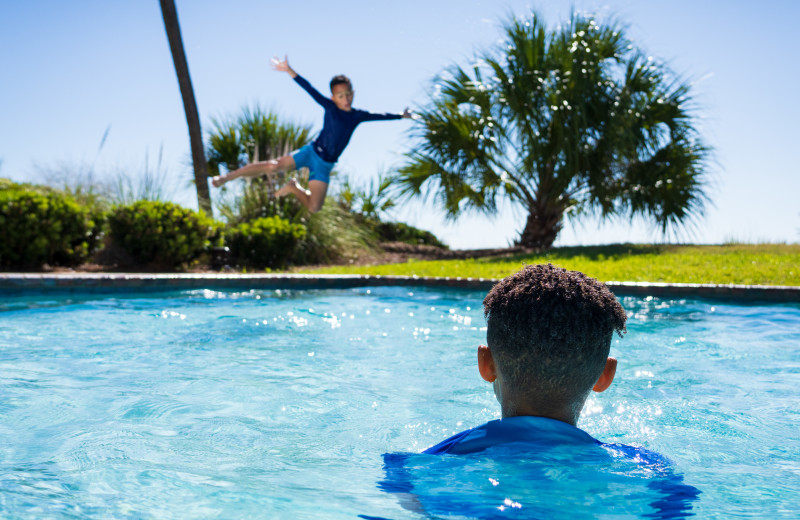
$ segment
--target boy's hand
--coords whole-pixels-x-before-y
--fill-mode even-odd
[[[284,59],[280,60],[277,56],[273,56],[271,60],[271,65],[273,69],[277,71],[286,72],[293,78],[297,75],[295,71],[291,68],[288,62],[288,55],[285,55]]]

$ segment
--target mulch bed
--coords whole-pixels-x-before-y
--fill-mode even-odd
[[[532,250],[519,247],[498,248],[492,249],[452,250],[429,245],[416,245],[399,242],[388,242],[380,244],[380,250],[372,254],[362,255],[346,263],[350,265],[375,265],[395,263],[406,263],[409,259],[422,260],[440,260],[494,257],[502,257],[532,252]],[[53,267],[46,265],[34,272],[51,272],[55,273],[64,272],[132,272],[145,273],[172,272],[173,270],[154,265],[143,266],[136,264],[123,250],[108,245],[95,257],[93,262],[87,263],[74,267]],[[220,272],[207,265],[198,265],[185,270],[193,273]],[[303,266],[307,267],[323,267],[321,266]]]

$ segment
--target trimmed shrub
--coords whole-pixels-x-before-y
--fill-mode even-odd
[[[139,263],[163,267],[175,268],[196,258],[206,248],[208,236],[216,231],[213,220],[203,214],[169,202],[143,200],[113,208],[108,218],[111,237],[114,243],[122,248]]]
[[[401,242],[411,244],[429,245],[447,249],[447,247],[435,235],[428,231],[417,228],[403,223],[387,222],[380,222],[374,227],[382,241],[393,242]]]
[[[279,268],[285,266],[294,256],[299,243],[305,239],[307,233],[306,227],[301,224],[292,223],[277,216],[259,218],[249,222],[241,223],[226,234],[226,241],[235,259],[241,264],[257,267]]]
[[[0,266],[7,268],[40,268],[44,264],[70,266],[84,262],[97,246],[102,236],[103,215],[99,212],[94,212],[80,205],[71,197],[58,191],[30,185],[17,184],[3,179],[0,191],[0,226],[4,236],[0,244]]]
[[[213,220],[210,225],[208,231],[208,247],[214,248],[215,247],[225,247],[225,241],[226,225],[220,221]]]

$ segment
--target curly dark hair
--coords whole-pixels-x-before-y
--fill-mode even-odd
[[[330,89],[333,93],[333,88],[337,85],[341,84],[345,84],[352,91],[352,85],[351,81],[347,76],[343,75],[336,75],[331,79],[330,84]]]
[[[496,284],[484,299],[484,313],[488,323],[487,341],[499,370],[510,387],[521,397],[554,406],[581,406],[602,372],[609,352],[612,337],[615,330],[621,337],[625,330],[626,314],[621,305],[605,284],[580,272],[567,270],[547,264],[527,266]]]

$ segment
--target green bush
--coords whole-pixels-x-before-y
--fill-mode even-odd
[[[84,262],[94,250],[102,236],[103,215],[80,205],[71,197],[58,191],[25,184],[18,184],[3,178],[0,184],[0,224],[4,237],[0,244],[0,266],[7,268],[39,268],[44,264],[70,266]]]
[[[208,231],[208,247],[214,248],[217,247],[224,247],[225,243],[225,239],[226,227],[224,223],[215,220],[211,222]]]
[[[256,267],[268,267],[272,268],[283,267],[294,257],[297,247],[306,237],[306,227],[301,224],[293,223],[276,216],[260,218],[240,224],[227,233],[225,238],[233,256],[239,263]]]
[[[417,228],[403,223],[387,222],[378,222],[375,226],[375,230],[382,241],[391,242],[402,242],[410,244],[429,245],[444,248],[448,248],[435,235],[428,231]]]
[[[217,232],[214,222],[203,213],[191,210],[170,202],[152,201],[138,201],[131,204],[114,207],[108,217],[111,237],[114,243],[121,247],[133,258],[140,263],[164,267],[174,268],[197,257],[207,245],[207,240],[211,234]]]

